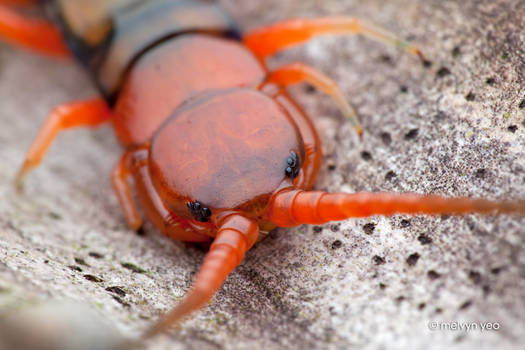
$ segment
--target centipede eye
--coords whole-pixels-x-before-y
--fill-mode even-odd
[[[300,162],[297,155],[294,151],[291,151],[289,157],[287,157],[286,162],[285,175],[290,178],[294,179],[295,178],[299,175],[300,166]]]
[[[195,220],[202,222],[208,222],[210,217],[211,217],[212,213],[210,209],[206,207],[203,207],[201,203],[197,201],[193,202],[188,202],[186,203],[191,215],[195,218]]]
[[[202,208],[201,212],[203,215],[203,216],[207,217],[207,218],[211,216],[211,210],[209,208],[205,207],[203,208]]]

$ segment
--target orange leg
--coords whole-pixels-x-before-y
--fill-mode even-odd
[[[496,212],[505,213],[525,214],[525,202],[493,201],[483,199],[461,198],[449,198],[437,195],[422,195],[407,193],[396,194],[392,193],[357,193],[353,194],[341,193],[327,193],[319,191],[283,190],[273,197],[269,213],[270,220],[278,226],[292,227],[301,224],[319,224],[351,218],[364,217],[375,215],[392,215],[397,213],[438,215],[443,214],[462,214],[473,213],[488,214]]]
[[[104,100],[100,98],[96,99],[70,103],[58,106],[52,111],[38,133],[26,155],[24,162],[16,177],[16,183],[20,189],[23,180],[29,171],[38,166],[49,147],[60,131],[74,127],[85,126],[94,127],[110,120],[111,111]]]
[[[156,191],[149,172],[148,163],[148,143],[138,148],[127,150],[124,154],[112,173],[112,184],[120,205],[130,228],[138,230],[142,223],[128,180],[133,176],[134,183],[138,197],[145,214],[160,232],[173,239],[185,241],[198,242],[207,242],[211,240],[211,237],[207,235],[209,227],[200,226],[181,220],[177,220],[170,212]]]
[[[34,6],[36,2],[40,1],[38,0],[0,0],[0,4],[5,5],[16,6],[23,7],[27,7]]]
[[[383,29],[377,28],[363,23],[358,19],[350,17],[324,17],[326,18],[302,19],[294,19],[280,22],[257,29],[247,34],[244,38],[244,43],[256,56],[262,60],[284,49],[304,42],[318,35],[331,34],[361,34],[397,47],[413,54],[416,54],[423,59],[421,52],[414,46],[397,38]]]
[[[131,165],[133,160],[132,158],[135,152],[136,151],[126,151],[115,167],[111,175],[111,179],[114,191],[119,201],[122,210],[131,229],[137,231],[142,225],[142,220],[140,216],[132,194],[130,186],[128,181],[130,176],[132,173]]]
[[[348,102],[338,85],[330,78],[322,73],[307,65],[302,63],[292,63],[280,67],[269,73],[266,82],[273,82],[285,86],[305,81],[332,97],[344,115],[351,123],[359,135],[361,135],[363,131],[355,110]]]
[[[165,331],[171,326],[186,316],[204,306],[213,296],[223,283],[232,270],[241,263],[247,250],[250,249],[257,239],[259,231],[257,223],[238,214],[234,213],[221,217],[216,224],[219,228],[215,239],[211,246],[198,274],[195,278],[193,286],[183,301],[166,315],[143,336],[146,339]]]
[[[59,31],[53,23],[47,20],[39,18],[33,18],[25,16],[10,8],[8,6],[0,5],[0,38],[4,39],[12,44],[34,50],[40,53],[61,57],[69,57],[70,54],[63,40]]]

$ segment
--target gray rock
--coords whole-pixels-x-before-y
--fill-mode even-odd
[[[55,301],[46,304],[36,305],[25,305],[3,313],[0,322],[0,349],[11,350],[21,349],[26,350],[107,350],[129,349],[128,341],[120,336],[117,330],[96,312],[95,312],[86,305],[63,301],[59,302]]]

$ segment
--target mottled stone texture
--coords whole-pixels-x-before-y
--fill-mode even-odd
[[[325,159],[316,188],[331,191],[407,191],[502,198],[525,199],[525,87],[525,4],[522,0],[440,1],[407,0],[243,1],[223,1],[245,29],[292,16],[355,15],[417,42],[433,64],[425,69],[414,57],[361,37],[322,37],[299,49],[292,49],[270,61],[270,67],[286,62],[303,60],[335,78],[360,114],[366,132],[360,142],[328,97],[300,86],[290,91],[313,118],[323,140]],[[525,219],[514,217],[471,217],[376,217],[320,226],[277,230],[251,250],[208,307],[180,326],[179,331],[151,342],[151,348],[228,349],[332,348],[518,349],[525,341],[525,258],[524,252]],[[95,308],[127,336],[134,336],[182,298],[205,253],[200,249],[163,238],[150,226],[143,237],[128,230],[109,184],[108,175],[120,152],[111,130],[72,131],[60,136],[41,167],[29,177],[24,196],[15,194],[10,183],[34,134],[50,109],[56,104],[93,95],[89,82],[74,64],[42,58],[2,45],[0,51],[0,199],[0,300],[2,304],[35,300],[72,299]],[[499,331],[428,331],[430,321],[499,322]]]

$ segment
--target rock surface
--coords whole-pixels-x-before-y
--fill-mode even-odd
[[[324,145],[325,160],[316,188],[331,191],[406,191],[514,199],[525,199],[525,52],[525,4],[522,0],[440,1],[405,0],[382,1],[332,0],[318,1],[222,1],[246,29],[289,17],[350,14],[367,20],[418,43],[433,64],[425,69],[414,57],[361,37],[323,37],[271,59],[270,66],[293,61],[307,62],[337,80],[359,113],[366,131],[360,142],[327,96],[299,86],[290,90],[318,126]],[[180,326],[178,331],[150,342],[149,348],[228,349],[332,348],[518,349],[525,341],[525,218],[470,215],[465,217],[376,217],[320,226],[277,230],[251,250],[243,263],[230,277],[210,305]],[[109,173],[121,153],[110,129],[65,132],[54,144],[41,167],[29,176],[24,195],[17,195],[12,186],[12,178],[46,113],[58,103],[90,96],[95,92],[81,70],[72,63],[51,60],[2,45],[0,49],[0,199],[0,304],[21,307],[38,300],[73,300],[91,306],[125,335],[133,338],[183,297],[205,253],[200,249],[164,238],[149,226],[144,237],[129,231],[109,185]],[[478,330],[462,331],[446,330],[446,322],[477,326]],[[479,330],[484,322],[497,322],[498,330]]]

